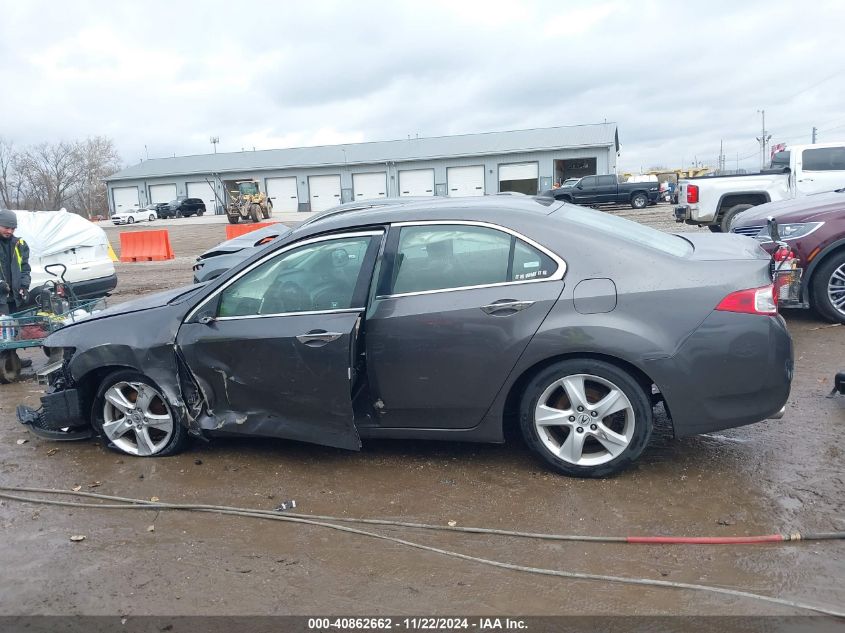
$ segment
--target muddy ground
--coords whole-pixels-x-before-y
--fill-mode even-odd
[[[806,311],[786,314],[796,347],[796,372],[789,404],[784,418],[707,436],[672,440],[662,414],[652,444],[632,470],[607,480],[576,480],[552,474],[536,461],[517,438],[502,446],[400,441],[368,441],[359,453],[275,440],[218,439],[211,443],[194,442],[186,453],[167,459],[125,458],[95,442],[53,443],[37,439],[13,419],[16,403],[37,405],[40,387],[31,379],[0,387],[0,485],[25,485],[99,492],[130,497],[270,509],[295,498],[298,512],[546,532],[597,535],[738,535],[845,530],[845,474],[843,470],[845,398],[826,399],[835,370],[845,368],[845,327],[831,327]],[[312,526],[217,515],[148,511],[71,509],[1,501],[0,506],[0,615],[17,614],[525,614],[804,614],[798,610],[745,599],[679,590],[547,577],[494,568],[384,541]],[[662,546],[568,543],[366,526],[368,530],[471,555],[529,566],[714,585],[834,607],[845,605],[845,545],[842,541],[748,546]],[[120,280],[114,302],[190,282],[193,257],[225,236],[223,224],[192,224],[189,219],[168,227],[176,259],[167,262],[117,265]],[[676,230],[667,205],[639,212],[622,211],[658,228]],[[117,248],[119,231],[146,227],[106,229]],[[41,364],[43,356],[36,350],[27,354]]]

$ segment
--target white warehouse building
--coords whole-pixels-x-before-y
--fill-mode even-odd
[[[409,196],[475,196],[512,190],[531,195],[551,188],[554,182],[587,175],[615,173],[619,146],[616,123],[596,124],[363,143],[199,155],[145,160],[107,178],[110,213],[131,207],[169,201],[183,196],[205,200],[207,211],[221,213],[234,181],[255,179],[272,200],[274,212],[319,211],[344,202],[375,198]]]

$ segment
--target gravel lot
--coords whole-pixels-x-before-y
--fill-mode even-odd
[[[71,488],[139,498],[272,509],[285,499],[296,499],[298,512],[532,531],[594,535],[738,535],[845,530],[845,476],[843,470],[845,398],[826,399],[834,370],[845,368],[845,328],[830,326],[805,311],[785,315],[796,344],[796,375],[785,418],[711,435],[673,440],[662,416],[652,444],[633,469],[613,479],[590,481],[555,476],[534,460],[518,438],[503,446],[391,441],[367,442],[360,453],[274,440],[219,439],[207,444],[196,441],[184,454],[160,460],[122,457],[93,441],[59,444],[38,440],[13,419],[16,403],[37,404],[40,389],[32,379],[0,387],[0,484]],[[489,567],[366,537],[306,525],[194,513],[81,509],[40,506],[0,500],[0,553],[0,614],[226,614],[249,615],[292,614],[708,614],[712,615],[803,614],[807,612],[752,600],[683,590],[547,577]],[[368,530],[475,556],[537,567],[714,585],[834,607],[845,604],[845,545],[842,541],[745,546],[659,546],[571,543],[369,526]],[[189,283],[195,255],[226,237],[222,224],[191,219],[106,229],[116,248],[120,231],[167,227],[176,258],[166,262],[118,264],[119,284],[113,302]],[[611,210],[663,230],[678,231],[667,204],[641,211]],[[71,535],[85,535],[85,541],[71,542]],[[38,366],[44,356],[30,351]]]

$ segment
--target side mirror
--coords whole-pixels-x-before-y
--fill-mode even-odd
[[[781,241],[778,228],[778,224],[775,218],[770,215],[767,219],[767,231],[771,241],[776,243]]]
[[[576,186],[577,189],[583,189],[583,187],[581,183],[579,182]]]

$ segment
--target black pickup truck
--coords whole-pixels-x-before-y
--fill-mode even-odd
[[[607,204],[630,204],[633,209],[642,209],[657,202],[659,194],[659,186],[658,182],[619,183],[615,175],[604,175],[600,176],[587,176],[582,178],[574,185],[557,189],[549,190],[540,195],[554,197],[555,199],[589,206]]]

